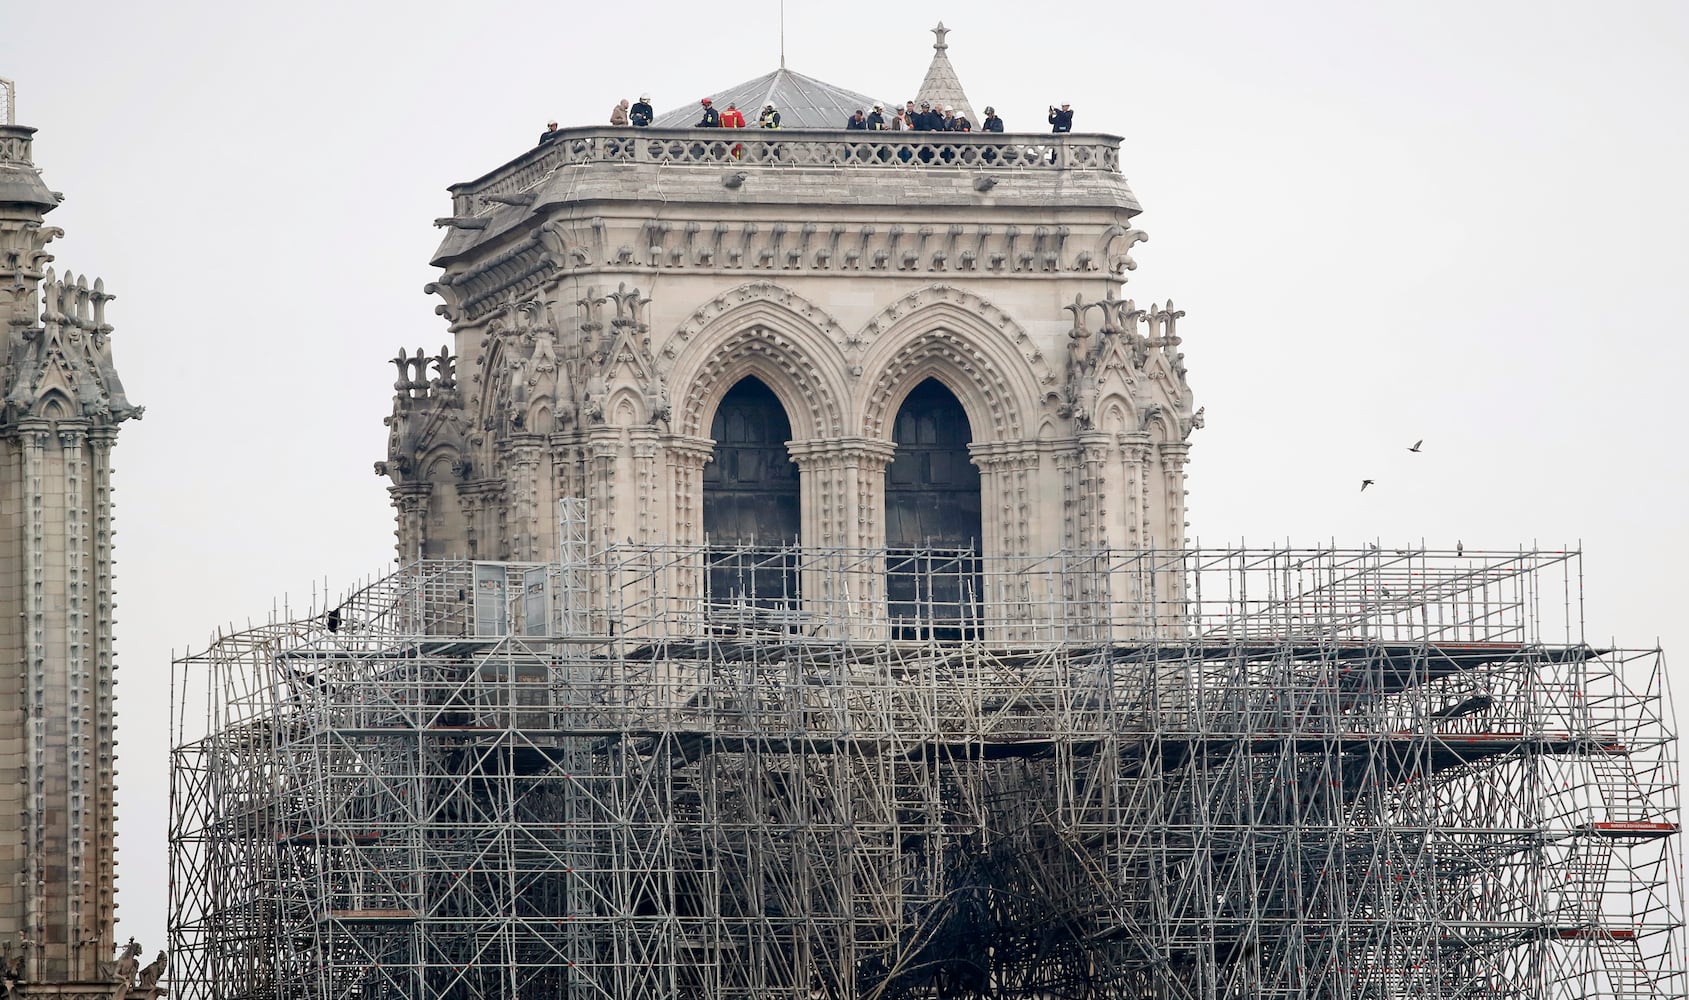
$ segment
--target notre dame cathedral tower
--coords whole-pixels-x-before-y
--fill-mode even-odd
[[[667,134],[697,117],[696,107],[675,108],[646,129],[568,128],[480,178],[456,185],[434,285],[453,342],[437,353],[400,354],[388,458],[377,469],[391,478],[401,562],[421,558],[543,561],[559,558],[558,501],[585,500],[593,550],[620,543],[709,549],[711,572],[670,585],[669,596],[768,604],[773,589],[797,612],[843,599],[856,623],[965,614],[963,592],[1002,602],[966,565],[1027,566],[1061,552],[1136,552],[1184,545],[1187,440],[1202,421],[1187,380],[1173,304],[1135,302],[1120,294],[1142,233],[1115,136],[839,130],[845,116],[874,100],[784,69],[715,93],[717,106],[779,107],[782,129],[745,128],[710,143]],[[949,598],[890,570],[832,594],[825,579],[782,578],[771,545],[820,552],[961,553]],[[957,109],[971,107],[948,65],[942,24],[922,97]],[[734,553],[761,563],[754,581]]]
[[[142,412],[128,403],[113,363],[103,281],[52,271],[47,245],[63,232],[43,222],[62,197],[45,186],[31,156],[34,129],[12,124],[9,98],[0,110],[0,312],[7,342],[0,363],[0,817],[0,937],[9,996],[110,997],[114,986],[114,597],[111,454],[120,423]],[[128,954],[123,962],[133,977],[135,957]]]

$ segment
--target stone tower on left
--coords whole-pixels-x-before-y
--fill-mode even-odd
[[[63,198],[44,184],[32,158],[33,128],[18,126],[0,114],[0,325],[6,340],[0,359],[0,943],[8,997],[111,997],[118,977],[114,961],[114,581],[111,456],[120,423],[141,413],[127,401],[113,363],[103,281],[53,272],[47,245],[63,232],[43,221]]]

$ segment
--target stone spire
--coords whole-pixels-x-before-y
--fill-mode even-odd
[[[964,113],[977,131],[982,121],[976,114],[946,54],[948,46],[945,37],[949,30],[941,22],[932,30],[936,37],[934,46],[935,54],[918,91],[915,101],[930,101],[934,104],[958,109],[959,113]]]

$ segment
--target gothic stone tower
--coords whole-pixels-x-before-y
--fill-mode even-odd
[[[5,320],[6,344],[0,375],[0,770],[0,940],[17,996],[111,996],[114,913],[113,566],[110,456],[120,422],[141,413],[127,402],[112,362],[103,283],[47,270],[47,244],[63,232],[42,222],[61,199],[44,185],[30,155],[34,129],[0,123],[0,316]]]
[[[927,545],[970,551],[1000,566],[1063,552],[1124,552],[1184,544],[1187,438],[1202,422],[1185,377],[1176,308],[1123,297],[1140,208],[1120,169],[1120,138],[1106,135],[575,128],[475,180],[455,186],[434,284],[453,340],[436,354],[400,352],[388,458],[377,471],[391,477],[400,556],[549,562],[558,559],[557,500],[586,497],[594,546],[796,543],[804,550],[875,551]],[[852,593],[866,621],[899,599],[895,583]]]

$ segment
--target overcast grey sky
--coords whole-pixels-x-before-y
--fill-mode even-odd
[[[1583,544],[1589,637],[1651,648],[1657,636],[1687,664],[1684,398],[1689,150],[1689,4],[1531,0],[1125,4],[789,0],[785,17],[789,68],[890,100],[916,96],[940,18],[951,28],[949,55],[975,107],[994,103],[1012,129],[1040,127],[1047,104],[1072,101],[1078,130],[1124,135],[1123,163],[1150,234],[1125,295],[1177,301],[1193,387],[1209,419],[1193,442],[1192,530],[1204,543],[1341,542],[1508,548]],[[475,177],[531,146],[548,116],[570,125],[604,122],[614,101],[648,89],[664,111],[778,66],[778,5],[262,1],[6,3],[0,7],[0,76],[17,80],[19,122],[40,128],[34,153],[50,187],[65,192],[57,265],[106,278],[117,364],[145,419],[125,426],[117,448],[121,750],[121,936],[164,943],[167,681],[171,649],[201,648],[217,624],[263,618],[285,593],[298,604],[387,568],[393,547],[381,459],[397,348],[438,347],[448,335],[423,291],[450,183]]]

